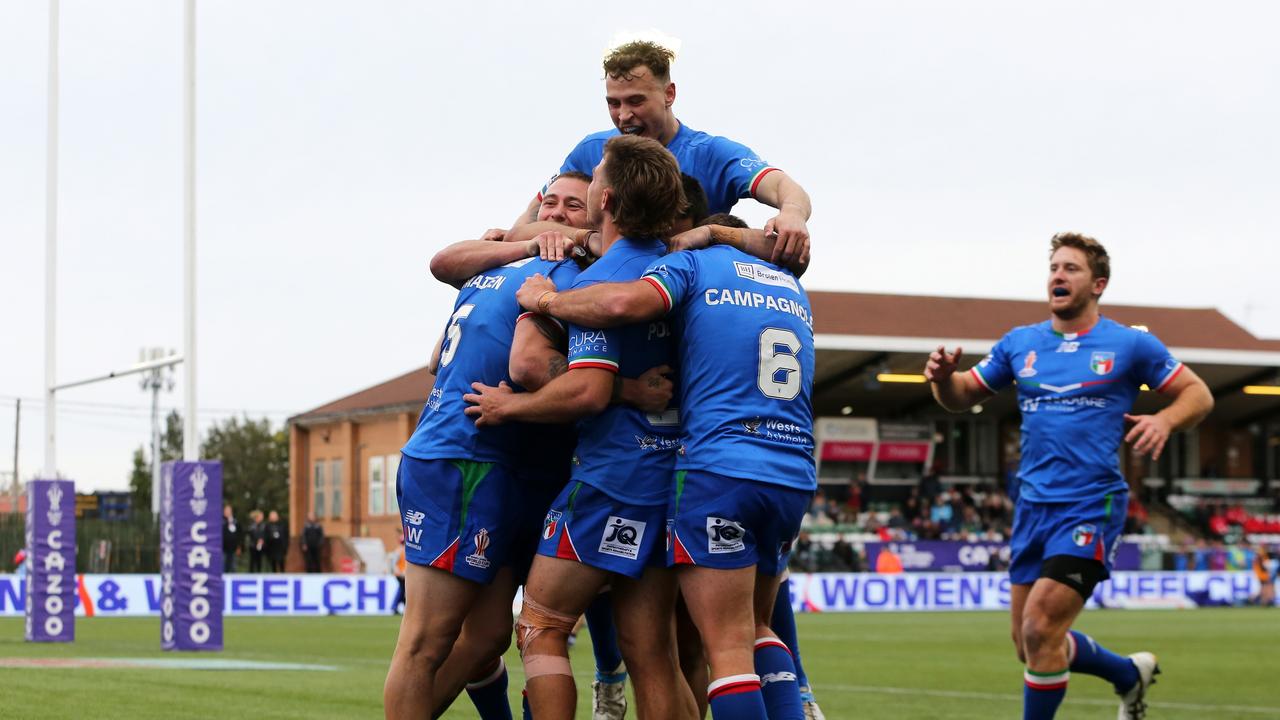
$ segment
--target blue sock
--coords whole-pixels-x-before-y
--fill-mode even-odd
[[[504,661],[499,657],[496,670],[487,677],[479,681],[467,684],[466,692],[479,713],[481,720],[512,720],[512,715],[507,696],[508,682],[508,676]]]
[[[1066,670],[1055,673],[1036,673],[1027,669],[1024,674],[1024,720],[1052,720],[1065,695],[1070,672]]]
[[[795,671],[798,685],[802,688],[809,688],[809,682],[802,665],[798,642],[798,638],[794,612],[792,607],[790,593],[790,581],[788,577],[781,582],[775,602],[770,624],[772,630],[791,652],[795,667]]]
[[[1099,645],[1088,635],[1072,630],[1068,637],[1070,657],[1070,670],[1100,677],[1112,683],[1118,693],[1124,693],[1131,689],[1139,680],[1139,671],[1130,659],[1116,654]]]
[[[767,714],[758,676],[749,674],[724,677],[711,682],[708,688],[709,706],[713,720],[768,720]]]
[[[596,678],[603,682],[623,682],[626,677],[625,671],[618,671],[623,662],[618,644],[614,624],[610,591],[598,595],[585,612],[587,626],[591,637],[596,666]]]
[[[760,677],[761,690],[770,720],[803,720],[804,712],[791,653],[781,641],[772,637],[756,639],[754,658],[756,671]]]

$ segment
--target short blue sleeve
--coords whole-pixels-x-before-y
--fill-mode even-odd
[[[1162,390],[1183,370],[1183,364],[1175,358],[1158,338],[1147,332],[1138,331],[1134,345],[1133,374],[1137,383],[1144,384],[1153,390]]]
[[[569,328],[568,369],[587,368],[595,368],[607,370],[614,373],[618,373],[621,349],[621,329],[616,328],[609,330],[587,328],[571,324]],[[616,337],[611,338],[610,334]]]
[[[1008,387],[1013,381],[1012,365],[1010,361],[1013,353],[1011,333],[1005,335],[991,350],[989,354],[975,366],[970,371],[980,384],[993,393]]]
[[[652,263],[644,272],[642,279],[653,285],[663,297],[665,308],[668,312],[686,302],[688,295],[694,286],[694,280],[696,273],[696,260],[694,252],[685,250],[667,255]]]
[[[696,173],[691,173],[698,177],[716,178],[716,184],[727,189],[732,196],[739,198],[753,197],[759,181],[769,172],[776,169],[760,158],[753,150],[742,144],[724,137],[715,136],[710,139],[708,146],[709,152],[700,158],[705,165]]]

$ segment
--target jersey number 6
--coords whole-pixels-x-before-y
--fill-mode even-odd
[[[798,395],[802,385],[801,368],[797,355],[801,349],[801,343],[796,334],[790,330],[775,328],[765,328],[759,336],[759,357],[757,383],[759,389],[765,396],[776,399],[791,400]]]

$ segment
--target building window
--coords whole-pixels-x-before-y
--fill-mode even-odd
[[[313,487],[312,498],[313,502],[312,513],[315,517],[320,518],[324,517],[325,497],[326,491],[324,475],[324,468],[325,462],[322,460],[317,460],[314,464]]]
[[[368,472],[369,498],[368,509],[371,516],[383,515],[386,511],[384,500],[385,496],[385,456],[373,456],[368,459]]]
[[[386,456],[386,465],[387,507],[388,514],[399,514],[398,498],[396,493],[398,471],[400,460],[400,454],[395,454]]]
[[[331,461],[330,470],[331,505],[330,506],[331,518],[336,519],[341,517],[342,497],[341,492],[342,470],[342,460],[336,459]]]

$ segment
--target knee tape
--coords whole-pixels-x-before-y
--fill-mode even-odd
[[[567,636],[571,634],[578,618],[551,609],[541,605],[525,596],[523,606],[516,626],[517,646],[522,655],[528,643],[532,641],[539,635],[548,630],[558,631]]]

